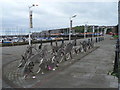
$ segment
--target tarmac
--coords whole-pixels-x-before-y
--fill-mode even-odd
[[[23,88],[118,88],[118,80],[116,77],[109,75],[108,76],[108,72],[113,70],[113,63],[115,56],[115,46],[116,40],[110,40],[110,36],[106,35],[108,36],[105,36],[105,40],[95,44],[96,46],[100,46],[101,47],[94,49],[96,50],[91,51],[85,56],[80,59],[77,57],[80,57],[80,55],[76,56],[78,60],[75,62],[69,65],[68,65],[64,68],[51,72],[48,74],[42,75],[41,77],[39,76],[35,77],[38,79],[32,79],[29,81],[33,81],[28,86],[24,80],[24,84]],[[27,46],[25,45],[23,46],[5,47],[2,48],[2,66],[3,64],[4,68],[8,66],[5,66],[9,64],[13,61],[20,59]],[[12,87],[12,86],[3,79],[3,88],[7,88]],[[38,77],[40,78],[37,78]]]

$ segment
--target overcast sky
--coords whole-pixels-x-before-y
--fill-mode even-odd
[[[71,16],[75,14],[77,15],[73,20],[73,26],[82,25],[84,25],[86,21],[87,23],[93,25],[93,24],[98,25],[117,25],[118,21],[117,22],[118,16],[118,12],[117,14],[118,8],[117,2],[112,2],[112,0],[109,2],[105,2],[104,0],[100,0],[96,1],[95,0],[91,0],[91,2],[85,1],[85,2],[70,0],[62,1],[64,0],[56,0],[58,1],[52,0],[1,0],[0,2],[0,6],[2,6],[2,8],[0,10],[1,14],[0,15],[0,19],[1,17],[2,21],[0,24],[2,24],[2,27],[13,27],[28,28],[29,26],[29,17],[28,6],[30,6],[34,3],[39,5],[38,7],[34,7],[32,8],[33,12],[33,27],[38,27],[47,29],[48,28],[56,28],[69,27],[69,20]],[[104,2],[99,2],[102,1]]]

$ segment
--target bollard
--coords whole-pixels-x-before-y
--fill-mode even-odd
[[[102,38],[101,36],[101,40],[102,42]]]
[[[93,41],[92,37],[91,39],[91,43]]]
[[[40,43],[41,45],[42,47],[42,39]]]
[[[96,44],[97,42],[97,37],[96,39]]]
[[[53,45],[52,40],[51,38],[50,45],[52,46]]]
[[[103,36],[103,41],[105,39]]]
[[[97,39],[97,42],[99,42],[99,36]]]
[[[62,44],[64,44],[64,39],[62,39]]]
[[[58,46],[57,41],[56,39],[55,43],[57,47]]]
[[[78,45],[77,44],[77,41],[75,37],[75,42],[74,46]]]
[[[39,48],[40,50],[42,46],[42,45],[40,43]]]
[[[100,43],[100,37],[98,38],[99,40]]]
[[[88,39],[88,42],[90,42],[90,39]]]
[[[43,48],[42,47],[42,39],[40,42],[39,49]]]

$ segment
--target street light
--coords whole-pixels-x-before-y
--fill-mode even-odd
[[[86,21],[84,28],[84,38],[86,38],[87,26],[88,21],[87,23]]]
[[[29,6],[29,14],[30,24],[29,35],[29,44],[31,47],[31,38],[30,33],[31,35],[31,30],[30,29],[33,28],[32,19],[32,12],[31,8],[39,5],[34,4],[31,6]]]
[[[92,37],[94,37],[95,27],[93,24],[93,32]]]
[[[118,43],[119,49],[118,47],[119,51],[119,55],[120,53],[120,0],[119,0],[118,5]],[[118,71],[119,73],[119,78],[120,76],[120,70]],[[120,55],[119,57],[119,64],[120,62]],[[117,68],[120,68],[120,65],[118,65],[119,67]],[[120,83],[120,78],[119,81]],[[120,89],[120,86],[119,87]]]
[[[118,46],[119,52],[120,55],[120,0],[119,0],[118,5],[118,45],[119,47]],[[120,68],[120,56],[117,57],[119,58],[118,61],[119,63],[118,68]],[[120,77],[120,69],[118,69],[119,75],[118,73],[119,76],[117,77]],[[120,85],[118,85],[119,90],[120,89]],[[118,79],[119,81],[120,83],[120,79]]]
[[[72,15],[74,16],[70,17],[70,23],[69,36],[69,42],[71,42],[71,37],[72,25],[72,18],[74,18],[78,15]]]
[[[99,37],[99,25],[97,28],[97,37]]]

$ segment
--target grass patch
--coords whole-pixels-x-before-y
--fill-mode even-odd
[[[115,35],[112,37],[117,38],[118,38],[118,35]]]

